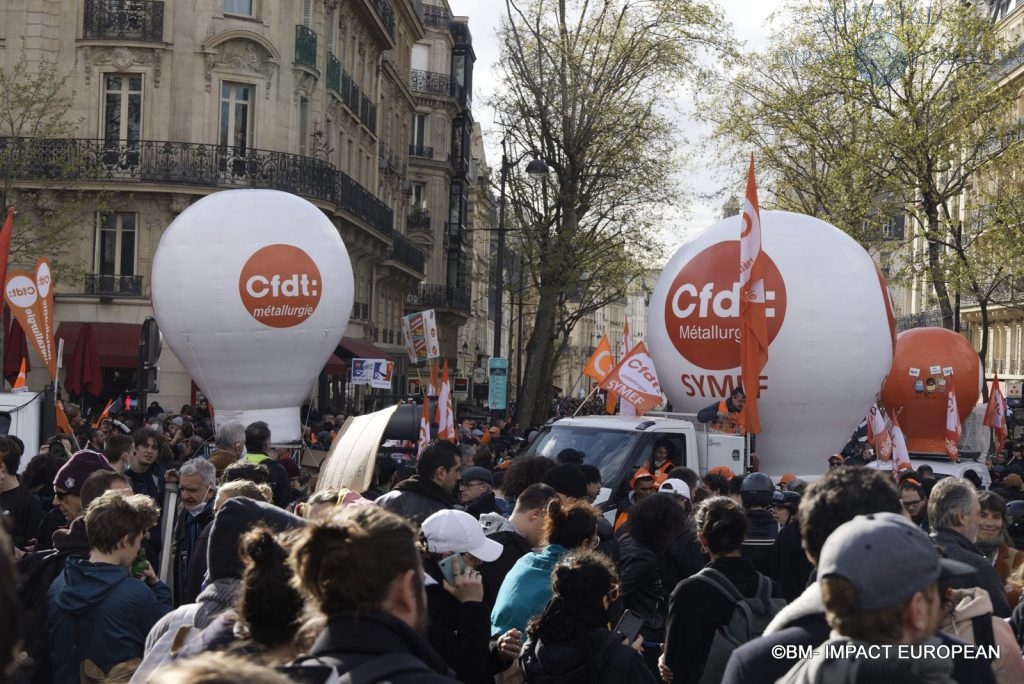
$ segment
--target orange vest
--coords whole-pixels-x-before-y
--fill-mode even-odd
[[[730,417],[726,419],[717,419],[711,422],[710,426],[712,430],[723,433],[739,434],[743,434],[743,430],[741,426],[736,420],[732,418],[732,412],[730,412],[727,402],[724,400],[719,402],[718,411],[727,413]]]

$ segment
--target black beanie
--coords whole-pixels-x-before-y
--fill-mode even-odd
[[[261,523],[278,532],[307,525],[305,520],[271,504],[244,497],[236,497],[227,500],[215,515],[210,535],[208,551],[208,569],[211,581],[219,579],[232,578],[241,579],[244,567],[240,558],[239,546],[240,537]]]
[[[587,484],[585,476],[577,465],[569,464],[560,464],[549,470],[542,479],[543,483],[549,485],[559,494],[574,498],[584,498],[587,493]]]

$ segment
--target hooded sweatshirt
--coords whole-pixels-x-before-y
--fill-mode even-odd
[[[1000,656],[991,663],[994,676],[998,684],[1015,684],[1024,681],[1024,659],[1017,644],[1012,628],[1006,621],[992,616],[992,603],[985,589],[976,587],[968,589],[953,589],[951,597],[955,604],[952,612],[947,617],[939,629],[971,644],[976,644],[972,620],[977,617],[986,616],[992,623],[992,631],[995,645],[999,647]]]
[[[491,635],[501,635],[513,627],[525,634],[528,622],[533,617],[542,613],[545,605],[552,595],[552,585],[551,576],[556,564],[569,550],[559,544],[550,544],[539,552],[531,552],[520,558],[509,572],[499,590],[491,614]]]
[[[89,659],[105,671],[118,663],[141,657],[146,636],[155,623],[173,607],[169,588],[160,581],[148,587],[143,581],[131,577],[127,568],[107,563],[94,563],[85,559],[72,557],[67,560],[64,571],[51,585],[49,592],[47,627],[51,648],[54,683],[79,683],[79,667],[82,660]]]

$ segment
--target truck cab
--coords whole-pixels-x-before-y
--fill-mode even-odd
[[[718,433],[708,430],[691,414],[650,414],[637,417],[609,416],[588,416],[562,419],[546,425],[527,451],[525,456],[542,456],[554,459],[562,449],[572,448],[585,454],[585,463],[598,467],[601,473],[603,487],[595,503],[614,518],[617,501],[628,492],[629,482],[636,470],[648,462],[656,442],[663,439],[671,445],[670,458],[675,465],[689,467],[703,476],[712,467],[726,465],[739,474],[745,472],[747,462],[745,440],[742,435]]]

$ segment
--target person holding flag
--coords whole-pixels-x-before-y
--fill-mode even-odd
[[[743,434],[742,422],[740,417],[747,403],[746,393],[742,387],[736,387],[725,400],[717,402],[697,412],[697,420],[702,423],[709,424],[712,429],[719,432]]]

